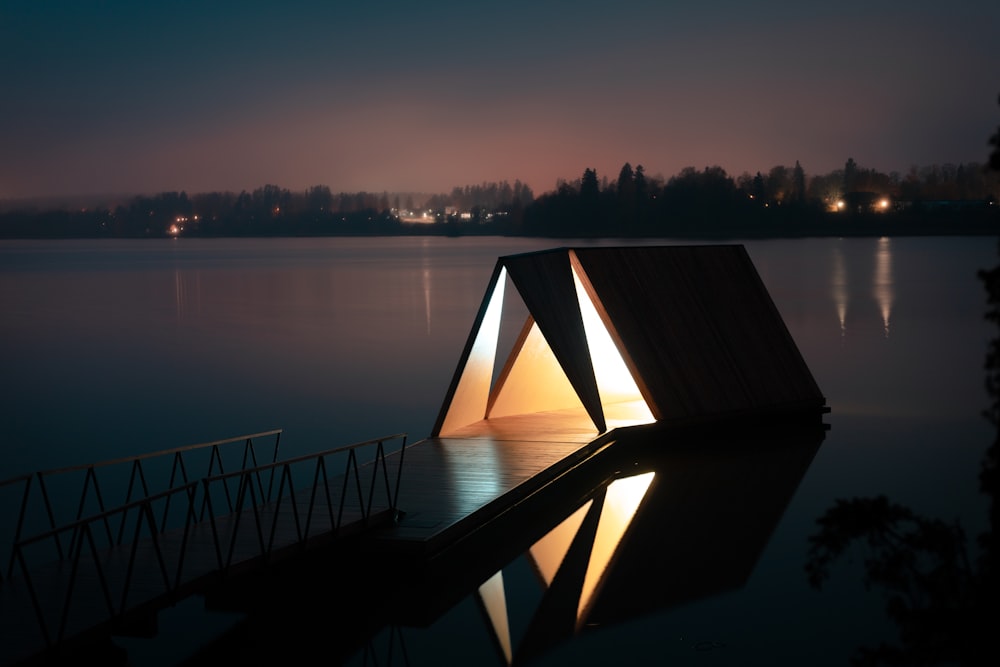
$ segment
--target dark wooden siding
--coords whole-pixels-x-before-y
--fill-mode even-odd
[[[715,246],[664,246],[573,249],[622,344],[654,413],[661,420],[696,420],[721,415],[824,406],[825,400],[742,245]]]

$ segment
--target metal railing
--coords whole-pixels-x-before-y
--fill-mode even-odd
[[[55,558],[63,559],[72,550],[72,544],[64,544],[57,529],[62,524],[81,520],[88,509],[96,507],[97,515],[106,514],[108,507],[127,505],[134,500],[185,485],[190,481],[227,472],[223,460],[239,456],[239,469],[258,465],[257,449],[261,440],[273,437],[273,445],[264,447],[272,462],[277,460],[282,429],[268,431],[93,463],[50,469],[22,475],[0,482],[0,491],[22,485],[13,533],[8,546],[6,576],[10,577],[14,567],[13,545],[22,541],[22,536],[39,531],[55,531],[52,543]],[[169,478],[157,488],[151,488],[148,469],[157,465],[163,468],[169,463]],[[122,501],[107,504],[106,488],[116,483],[126,487]],[[197,466],[196,458],[203,458],[205,473],[189,477],[189,471]],[[60,486],[58,496],[65,500],[61,504],[53,503],[52,484]],[[109,518],[104,518],[103,527],[110,540],[113,531]],[[65,499],[78,496],[75,505]],[[0,570],[0,588],[4,581],[4,573]],[[123,469],[128,466],[127,483]],[[16,515],[7,511],[6,516],[11,517]],[[123,524],[117,528],[120,534],[123,529]]]
[[[92,570],[87,580],[92,584],[96,581],[99,591],[85,591],[80,594],[88,598],[97,592],[105,606],[105,620],[123,615],[128,609],[132,578],[135,571],[144,528],[154,553],[157,573],[162,579],[162,595],[175,594],[183,581],[185,559],[189,535],[197,520],[195,506],[199,481],[193,481],[182,485],[129,503],[97,515],[90,516],[17,542],[13,548],[12,560],[20,566],[19,570],[46,645],[50,646],[66,637],[69,616],[82,569]],[[54,577],[44,569],[39,574],[26,561],[25,548],[52,540],[58,542],[60,535],[68,535],[70,546],[68,550],[69,578]],[[182,494],[187,498],[187,507],[171,576],[160,527],[169,511],[169,499]],[[109,518],[120,514],[123,527],[130,512],[137,518],[130,539],[126,540],[124,531],[114,538],[101,528],[107,526]],[[116,548],[124,544],[129,548],[124,579],[112,575],[109,567]],[[164,500],[163,519],[158,521],[154,514],[154,505]],[[95,610],[89,621],[97,624],[102,620]],[[47,587],[43,593],[39,591],[39,583]],[[58,620],[52,617],[52,612],[58,612]],[[86,552],[90,560],[83,559]]]
[[[350,511],[351,525],[364,529],[372,522],[374,509],[384,511],[388,520],[397,520],[399,511],[398,497],[406,445],[406,433],[401,433],[203,479],[204,498],[208,505],[219,568],[225,572],[232,565],[236,541],[245,515],[251,515],[258,549],[257,555],[269,560],[274,549],[283,505],[290,508],[294,537],[283,541],[287,544],[304,544],[317,534],[339,537],[345,525],[345,511]],[[221,511],[214,508],[212,498],[219,495],[225,497],[225,514],[233,520],[226,554],[221,551],[218,521]],[[331,479],[327,462],[338,457],[345,459],[341,479]],[[371,461],[359,463],[358,451],[373,445],[375,450]],[[394,461],[395,481],[390,481],[390,455],[398,453],[398,460]],[[397,452],[387,452],[386,442],[401,440]],[[362,468],[370,477],[366,494],[362,484]],[[336,481],[340,482],[339,499],[331,495],[331,487],[336,491]],[[223,494],[213,494],[213,486],[221,486]],[[268,478],[268,487],[265,492],[262,475]],[[276,494],[274,490],[275,474],[278,479]],[[383,505],[374,505],[377,496]]]
[[[70,611],[82,577],[92,589],[76,595],[101,600],[103,611],[92,610],[86,622],[96,625],[128,614],[134,573],[141,568],[144,593],[173,603],[194,580],[211,575],[225,576],[233,565],[259,559],[268,562],[277,548],[305,547],[311,538],[323,535],[337,537],[345,526],[368,527],[376,516],[391,520],[398,517],[398,499],[407,435],[401,433],[285,460],[213,474],[192,481],[182,472],[183,482],[169,488],[99,512],[14,541],[7,578],[13,577],[15,562],[39,624],[45,644],[50,646],[82,629],[69,626]],[[47,544],[61,555],[58,560],[33,567],[27,551]],[[198,542],[201,553],[193,554],[190,537],[198,530],[211,536]],[[26,499],[32,474],[8,480],[24,482]],[[340,459],[344,460],[342,471],[332,475],[327,470]],[[374,450],[370,460],[361,461],[358,453],[368,447]],[[385,444],[399,439],[399,449],[391,452]],[[239,440],[232,439],[201,445],[207,447]],[[151,581],[159,579],[158,590],[151,593]],[[185,570],[193,558],[201,565]],[[249,528],[252,548],[246,548],[247,532]],[[281,513],[284,504],[291,508],[291,515]],[[179,453],[190,448],[179,448],[165,453]],[[145,491],[149,487],[143,480],[139,485]],[[293,531],[281,522],[292,522]],[[235,547],[243,537],[241,551]]]

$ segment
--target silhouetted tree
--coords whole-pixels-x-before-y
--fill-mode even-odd
[[[845,193],[855,191],[857,184],[857,164],[853,158],[848,158],[843,171],[843,181],[842,192]]]
[[[581,178],[579,188],[579,194],[576,199],[578,204],[574,206],[572,194],[567,200],[565,196],[570,193],[563,192],[564,201],[568,206],[565,215],[573,216],[572,209],[577,209],[578,224],[586,236],[600,233],[605,221],[602,210],[597,174],[595,169],[586,168]]]
[[[784,203],[790,196],[791,184],[790,172],[788,168],[781,165],[773,166],[769,172],[766,181],[767,201],[771,203],[780,204]]]
[[[636,206],[636,194],[633,169],[627,161],[622,167],[618,176],[616,189],[617,211],[617,229],[625,233],[631,232],[635,228]]]
[[[635,195],[635,222],[637,230],[645,230],[649,225],[649,205],[650,191],[649,184],[646,178],[643,165],[636,165],[633,179]]]
[[[791,200],[795,203],[800,205],[804,203],[806,198],[806,183],[805,172],[797,159],[792,174],[792,187]]]
[[[318,185],[307,188],[305,195],[306,205],[309,210],[314,212],[323,211],[328,212],[332,211],[333,199],[333,194],[328,186]]]

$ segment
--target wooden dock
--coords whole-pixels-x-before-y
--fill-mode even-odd
[[[84,558],[66,559],[30,565],[30,580],[15,573],[0,586],[0,665],[29,664],[103,637],[134,633],[136,628],[154,627],[157,611],[222,582],[292,558],[313,547],[360,535],[384,550],[408,559],[427,557],[457,541],[602,447],[612,436],[598,434],[582,409],[482,420],[451,436],[430,438],[405,446],[398,495],[399,521],[385,492],[377,489],[367,522],[357,500],[345,507],[338,527],[331,518],[340,508],[326,506],[328,498],[311,486],[299,488],[282,500],[248,505],[239,511],[157,534],[155,540],[145,539],[106,548],[83,548]],[[308,540],[303,540],[303,510],[312,507]],[[331,475],[328,486],[340,490],[344,476]],[[394,469],[401,451],[386,453],[389,468]]]
[[[407,448],[405,468],[400,491],[400,508],[405,514],[397,524],[380,527],[371,537],[382,546],[417,556],[428,557],[459,539],[549,482],[614,439],[614,433],[597,434],[585,410],[580,408],[483,420],[467,426],[446,437],[431,437]]]
[[[827,411],[824,399],[742,246],[667,247],[557,249],[499,259],[430,438],[408,445],[403,434],[278,462],[276,431],[162,452],[183,469],[183,452],[211,452],[206,477],[174,483],[174,467],[166,491],[149,491],[143,478],[140,498],[131,500],[132,478],[124,504],[106,510],[98,491],[99,513],[81,519],[90,482],[97,489],[95,466],[88,466],[75,521],[57,527],[45,494],[49,531],[21,540],[20,518],[12,551],[21,573],[10,566],[0,584],[0,666],[46,657],[75,643],[132,631],[165,607],[215,585],[253,586],[254,577],[236,578],[238,574],[274,574],[273,563],[302,564],[293,559],[309,552],[327,570],[329,553],[315,548],[359,536],[367,546],[409,561],[430,560],[456,545],[459,553],[482,526],[515,514],[554,482],[629,434],[654,434],[643,446],[656,447],[662,430],[812,420]],[[529,313],[498,377],[494,375],[504,290],[508,277]],[[246,440],[239,470],[222,474],[221,444]],[[252,438],[276,436],[272,461],[258,466]],[[45,540],[54,540],[60,556],[48,560],[24,554]],[[167,530],[167,508],[171,501],[188,506],[179,525]],[[0,489],[24,480],[27,500],[31,476],[0,482]],[[120,460],[141,475],[141,456]],[[359,448],[377,443],[375,454],[362,460]],[[136,524],[130,538],[122,540],[126,519]],[[123,527],[114,539],[108,519],[113,517]],[[392,451],[382,443],[402,437],[402,446]],[[334,457],[343,474],[331,473]]]

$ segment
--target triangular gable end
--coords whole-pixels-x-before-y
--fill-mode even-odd
[[[584,404],[530,312],[495,384],[491,385],[504,313],[505,283],[509,273],[500,259],[473,328],[432,436],[448,436],[469,425],[484,419],[567,409],[586,409]],[[597,433],[605,432],[606,427],[600,403],[596,401],[595,409],[586,410]],[[517,284],[513,284],[513,295],[520,297],[524,306],[529,308]],[[575,335],[586,346],[581,322]],[[597,398],[597,387],[591,373],[592,395]],[[572,307],[579,313],[575,295],[571,292]],[[589,355],[586,359],[589,368]]]
[[[614,427],[655,421],[655,417],[636,382],[634,373],[625,361],[624,348],[617,342],[616,333],[571,250],[563,249],[500,258],[432,436],[448,435],[479,420],[583,407],[599,433],[608,430],[607,410],[612,410]],[[503,308],[505,280],[508,275],[529,316],[497,382],[491,387]]]

